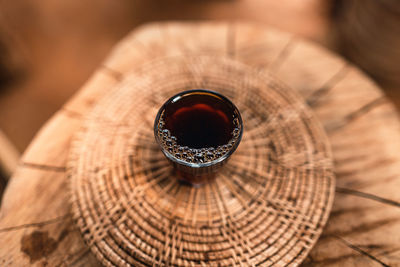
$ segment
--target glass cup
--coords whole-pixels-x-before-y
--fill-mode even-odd
[[[240,143],[243,131],[243,124],[239,111],[231,101],[222,95],[212,91],[200,89],[181,92],[175,95],[165,102],[158,112],[154,125],[154,130],[155,138],[165,156],[173,165],[178,178],[180,181],[193,185],[200,185],[213,178],[216,171],[224,165]]]

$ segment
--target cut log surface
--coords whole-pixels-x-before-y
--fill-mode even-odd
[[[0,216],[0,266],[97,266],[101,265],[83,240],[79,229],[73,222],[68,190],[67,165],[69,151],[73,137],[93,107],[105,95],[115,90],[127,74],[142,64],[165,57],[184,55],[204,55],[227,58],[243,63],[260,72],[273,75],[300,94],[311,108],[325,129],[332,149],[336,179],[336,192],[331,214],[321,236],[302,264],[306,266],[400,266],[400,185],[400,125],[396,111],[376,85],[356,68],[319,46],[285,33],[267,27],[248,24],[207,22],[203,23],[163,23],[146,25],[136,30],[122,41],[88,82],[42,129],[22,157],[19,168],[11,179],[3,197]]]

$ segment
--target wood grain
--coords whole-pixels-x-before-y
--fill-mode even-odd
[[[131,69],[142,63],[167,55],[191,53],[206,54],[233,58],[256,68],[261,72],[272,73],[301,94],[311,107],[328,133],[333,152],[337,182],[336,195],[332,213],[323,234],[303,264],[305,266],[400,266],[400,217],[398,189],[400,185],[399,174],[400,124],[394,108],[385,98],[379,88],[356,68],[337,56],[316,45],[269,28],[239,23],[173,23],[151,24],[140,28],[123,40],[103,64],[77,97],[56,114],[33,141],[31,152],[23,157],[30,160],[22,164],[12,179],[3,199],[0,216],[0,242],[8,245],[0,250],[0,264],[6,266],[25,266],[31,263],[42,264],[46,262],[71,266],[94,266],[98,264],[84,245],[78,233],[70,229],[68,234],[62,234],[64,228],[74,227],[68,220],[70,210],[66,193],[65,160],[71,136],[79,127],[79,123],[92,106],[105,92],[100,91],[103,81],[110,82],[109,91]],[[40,252],[32,252],[28,242],[35,238],[39,240],[49,240],[50,247]],[[45,153],[39,148],[43,145]],[[20,244],[22,240],[28,244]]]

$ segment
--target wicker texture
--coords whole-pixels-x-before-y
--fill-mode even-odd
[[[72,145],[69,162],[69,172],[74,217],[86,242],[105,266],[149,265],[164,266],[190,266],[275,265],[300,264],[316,241],[327,219],[333,200],[334,181],[331,157],[327,139],[321,127],[298,95],[271,77],[263,75],[245,65],[229,59],[204,56],[177,56],[160,59],[139,67],[127,74],[123,80],[94,107]],[[196,88],[204,88],[214,90],[226,96],[236,104],[242,115],[244,123],[243,141],[226,166],[219,171],[215,180],[199,188],[182,185],[175,179],[172,167],[165,158],[154,140],[153,131],[153,122],[158,109],[166,99],[180,91]]]

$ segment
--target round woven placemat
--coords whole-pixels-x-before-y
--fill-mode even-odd
[[[326,221],[332,204],[334,192],[334,179],[328,140],[320,125],[300,97],[272,77],[262,75],[242,64],[229,59],[202,56],[190,57],[186,56],[160,59],[147,64],[131,72],[96,105],[73,142],[70,154],[68,172],[70,177],[71,197],[73,213],[84,239],[95,255],[107,266],[149,266],[230,266],[235,265],[256,266],[299,264],[305,257],[319,236]],[[243,117],[244,129],[242,141],[226,166],[218,172],[215,180],[198,188],[180,184],[174,176],[173,168],[164,157],[156,143],[153,134],[153,122],[159,107],[171,96],[181,91],[196,88],[210,89],[227,96],[239,109]]]

